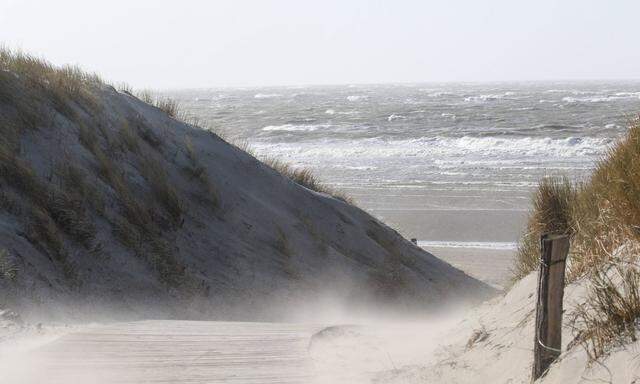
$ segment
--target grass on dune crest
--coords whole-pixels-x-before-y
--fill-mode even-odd
[[[294,167],[278,159],[268,157],[261,159],[264,163],[284,176],[290,179],[294,182],[304,187],[314,191],[330,195],[349,204],[354,204],[353,200],[345,194],[321,182],[309,168],[300,168]]]
[[[514,269],[514,281],[537,269],[539,260],[539,238],[542,233],[551,232],[569,234],[571,241],[567,277],[568,282],[584,279],[588,279],[592,288],[585,302],[573,312],[578,341],[585,345],[591,357],[597,358],[603,355],[611,345],[620,340],[636,341],[635,327],[640,316],[640,272],[638,262],[640,254],[640,118],[631,123],[626,137],[613,146],[599,163],[589,180],[583,183],[571,183],[565,178],[547,178],[542,180],[535,195],[526,231],[520,241]]]

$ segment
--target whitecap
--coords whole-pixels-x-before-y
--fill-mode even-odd
[[[360,95],[349,95],[351,96],[347,96],[347,100],[353,102],[366,99],[367,97],[368,96]]]
[[[327,109],[325,112],[326,114],[333,115],[335,114],[335,110],[331,109]]]
[[[274,98],[282,96],[279,94],[267,94],[259,93],[253,96],[257,99]]]
[[[327,128],[331,126],[325,124],[315,125],[303,125],[285,124],[283,125],[273,125],[267,126],[262,128],[262,131],[277,131],[300,132],[310,132],[315,131],[322,128]]]
[[[482,137],[472,136],[452,137],[437,136],[398,140],[389,140],[382,138],[359,139],[359,145],[354,145],[353,140],[331,139],[316,142],[288,144],[278,143],[262,143],[265,153],[280,153],[284,156],[293,153],[299,153],[306,158],[321,159],[337,159],[354,158],[380,160],[387,158],[404,159],[420,158],[433,159],[435,164],[442,165],[443,161],[454,161],[457,165],[461,160],[467,165],[504,165],[506,161],[519,164],[523,161],[540,161],[544,162],[565,161],[594,161],[606,152],[607,148],[615,141],[611,138],[593,137],[570,137],[562,138],[540,137]],[[318,130],[319,126],[296,126],[286,125],[268,128],[267,130]]]
[[[481,95],[465,97],[464,101],[467,102],[479,102],[494,101],[500,99],[504,97],[504,95],[491,94],[489,95]]]
[[[391,114],[393,115],[388,116],[387,120],[390,122],[394,121],[395,120],[402,120],[406,119],[406,117],[401,115]]]
[[[633,99],[640,98],[640,93],[622,93],[619,95],[602,96],[584,97],[563,97],[562,100],[567,103],[592,103],[609,102],[613,101]]]

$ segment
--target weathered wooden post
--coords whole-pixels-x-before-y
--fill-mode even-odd
[[[564,285],[566,260],[569,248],[569,239],[567,235],[546,234],[541,236],[540,245],[541,254],[538,283],[534,347],[534,359],[532,377],[533,382],[544,374],[554,360],[561,354],[561,339]]]

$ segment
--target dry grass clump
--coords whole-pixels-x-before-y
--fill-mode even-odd
[[[190,178],[198,181],[203,189],[203,195],[197,195],[198,198],[213,208],[219,207],[219,195],[217,190],[211,181],[205,166],[201,163],[190,138],[186,137],[184,142],[187,160],[189,161],[189,165],[185,169]]]
[[[13,155],[0,150],[0,180],[4,180],[7,184],[16,189],[33,202],[35,208],[34,223],[35,232],[41,235],[36,238],[45,239],[44,243],[54,247],[50,248],[58,255],[62,247],[60,241],[56,240],[60,236],[53,233],[57,225],[75,240],[88,247],[95,236],[96,230],[85,209],[83,201],[68,194],[63,190],[40,180],[30,165]],[[46,220],[43,215],[47,216]]]
[[[279,227],[277,227],[277,233],[275,242],[274,247],[280,254],[284,256],[282,260],[282,269],[290,278],[295,279],[299,279],[302,277],[300,273],[294,264],[294,252],[292,247],[287,237],[285,232]]]
[[[282,254],[288,258],[292,256],[292,252],[291,247],[288,240],[285,232],[281,228],[277,228],[277,233],[276,240],[274,244],[275,249]]]
[[[27,232],[27,236],[32,243],[40,245],[59,261],[65,261],[66,257],[66,253],[64,249],[64,244],[59,230],[54,222],[45,210],[34,206],[32,209],[31,215]]]
[[[75,103],[80,107],[87,109],[94,110],[98,105],[92,93],[92,87],[104,84],[102,80],[96,75],[85,72],[75,66],[55,67],[45,60],[22,52],[0,48],[0,70],[3,74],[0,78],[0,90],[5,86],[3,94],[0,98],[13,104],[17,107],[25,122],[32,126],[36,126],[43,122],[42,109],[34,108],[40,103],[33,103],[34,99],[44,104],[51,102],[54,108],[61,113],[70,118],[75,116],[71,103]],[[22,83],[23,87],[22,91],[15,87],[15,80],[8,79],[7,76],[17,76]]]
[[[321,193],[327,194],[346,203],[353,205],[353,200],[344,194],[320,182],[310,169],[302,168],[296,168],[280,160],[272,158],[265,158],[261,160],[274,170],[298,184],[308,189]]]
[[[538,243],[540,235],[545,232],[555,232],[566,233],[571,236],[571,245],[568,280],[572,281],[601,267],[609,261],[612,253],[619,247],[630,240],[640,240],[640,119],[632,123],[626,138],[615,145],[598,165],[591,178],[587,183],[573,185],[565,179],[546,179],[542,181],[534,199],[534,205],[525,234],[520,243],[515,268],[515,280],[519,279],[537,268],[539,254]]]
[[[17,267],[6,249],[0,249],[0,279],[11,280],[9,281],[15,280],[18,271]]]
[[[56,168],[56,172],[61,181],[63,189],[74,198],[78,200],[82,200],[86,205],[92,207],[98,214],[103,215],[105,210],[105,203],[103,195],[94,183],[91,183],[87,180],[89,177],[85,171],[73,164],[70,158],[58,164]]]
[[[178,118],[180,110],[179,105],[177,101],[170,98],[163,97],[156,95],[149,91],[142,91],[138,93],[137,92],[136,97],[142,101],[150,105],[154,106],[164,112],[168,115],[174,118]]]
[[[136,123],[137,128],[137,132],[140,137],[150,146],[160,152],[163,142],[162,138],[155,133],[151,128],[141,122]]]
[[[0,190],[0,209],[11,214],[15,216],[20,216],[23,212],[19,197],[14,193],[8,190]]]
[[[73,239],[86,247],[84,248],[90,248],[92,244],[97,232],[96,228],[87,211],[83,200],[80,196],[68,194],[61,190],[53,192],[50,196],[47,209],[53,221],[57,223],[59,227]]]
[[[573,220],[574,204],[577,194],[576,188],[567,178],[544,178],[540,183],[533,199],[533,208],[528,220],[527,229],[518,246],[518,255],[514,268],[515,279],[519,279],[525,276],[538,267],[540,250],[539,240],[541,235],[545,233],[559,233],[568,234],[572,233],[574,224]]]
[[[135,154],[139,153],[140,147],[138,136],[133,131],[128,121],[124,120],[118,131],[118,137],[120,148],[125,149]]]
[[[637,341],[640,324],[640,270],[638,264],[618,260],[604,269],[595,271],[590,278],[591,286],[588,297],[585,303],[578,306],[573,313],[573,325],[577,332],[576,341],[582,344],[592,360],[597,359],[605,354],[611,347]]]
[[[18,158],[16,154],[9,151],[0,145],[0,180],[2,180],[25,195],[33,199],[40,205],[44,205],[48,196],[48,192],[46,187],[38,178],[31,166],[27,163]]]
[[[152,192],[156,199],[162,206],[170,216],[173,224],[179,224],[181,221],[183,210],[182,204],[175,188],[170,183],[166,173],[162,167],[160,162],[154,159],[148,159],[143,162],[140,171],[149,184]]]

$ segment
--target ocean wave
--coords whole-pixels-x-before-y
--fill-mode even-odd
[[[255,146],[266,152],[276,152],[288,156],[323,159],[353,157],[372,159],[391,158],[405,159],[418,158],[430,158],[436,163],[444,161],[457,161],[468,165],[492,163],[501,164],[508,160],[518,162],[525,159],[545,162],[561,160],[592,161],[601,156],[614,141],[614,139],[597,137],[571,137],[561,138],[539,137],[476,137],[472,136],[454,137],[438,136],[399,140],[387,140],[383,138],[354,139],[331,139],[291,144],[260,142]],[[268,130],[317,130],[318,126],[298,126],[286,125],[269,128]]]
[[[466,102],[479,102],[494,101],[502,99],[506,97],[515,94],[512,92],[504,92],[506,93],[498,94],[487,94],[472,96],[465,97],[464,100]]]
[[[272,125],[263,127],[261,131],[277,131],[300,132],[310,132],[315,131],[319,129],[326,129],[332,126],[327,124],[311,125],[303,125],[287,124],[282,125]]]
[[[267,94],[259,93],[254,95],[254,98],[259,99],[276,98],[282,96],[279,94]]]
[[[562,100],[567,103],[594,103],[616,101],[621,100],[640,99],[640,92],[620,92],[622,93],[606,96],[579,97],[563,97]]]
[[[419,91],[426,92],[431,92],[426,96],[435,98],[440,97],[456,96],[455,95],[455,94],[450,92],[440,91],[432,92],[432,90],[427,89],[423,89]]]
[[[387,120],[390,122],[397,120],[402,120],[406,119],[406,117],[401,115],[391,114],[393,115],[388,116]]]
[[[351,95],[346,97],[347,100],[353,102],[362,100],[366,100],[368,97],[364,95]]]
[[[373,166],[354,166],[346,165],[341,168],[343,168],[349,170],[377,170],[378,168],[379,167]]]
[[[333,109],[327,109],[325,112],[326,114],[333,115],[335,114],[335,110]]]
[[[584,129],[584,127],[568,125],[560,124],[544,124],[535,126],[531,129],[529,130],[534,131],[546,130],[562,132],[565,131],[579,131],[583,129]]]
[[[577,95],[581,95],[594,94],[598,92],[594,91],[586,91],[570,89],[552,89],[548,90],[545,90],[544,93],[556,94],[561,93]]]

